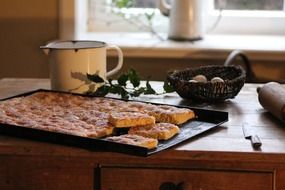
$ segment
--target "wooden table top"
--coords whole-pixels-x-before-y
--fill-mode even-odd
[[[193,106],[207,109],[211,109],[229,112],[229,121],[221,125],[178,146],[167,151],[171,153],[173,151],[178,153],[198,151],[221,152],[240,152],[245,153],[278,154],[285,155],[285,125],[276,119],[259,105],[256,89],[261,84],[245,84],[240,93],[233,99],[228,100],[224,102],[213,104],[204,103],[202,104],[196,104],[181,98],[175,93],[156,96],[145,96],[138,98],[141,100],[160,103],[164,103],[176,105],[182,105]],[[48,79],[26,79],[6,78],[0,80],[0,99],[25,92],[37,89],[48,89],[50,88]],[[59,146],[60,145],[47,145],[38,142],[15,138],[12,137],[0,136],[0,153],[11,152],[17,146],[25,146],[34,147],[40,153],[42,149],[40,147],[45,146],[50,147],[49,151],[53,152],[57,149],[62,149],[67,150],[68,154],[72,154],[72,148]],[[247,122],[251,124],[253,128],[259,136],[263,144],[260,150],[255,150],[251,145],[250,141],[244,138],[241,126],[243,122]],[[152,83],[157,89],[162,87],[162,82],[154,82]],[[76,150],[81,153],[85,150]],[[46,150],[45,149],[46,154],[51,153]]]

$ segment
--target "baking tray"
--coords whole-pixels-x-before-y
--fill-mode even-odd
[[[189,108],[193,110],[196,114],[197,118],[180,125],[180,133],[169,140],[163,141],[159,141],[158,147],[155,149],[149,150],[146,148],[137,146],[118,143],[109,141],[102,139],[96,138],[82,137],[73,135],[54,132],[31,128],[19,126],[0,123],[0,133],[5,135],[34,140],[38,141],[47,142],[64,145],[78,147],[86,149],[93,151],[103,151],[124,153],[133,155],[142,156],[147,156],[161,151],[177,145],[190,139],[211,129],[220,125],[228,120],[228,113],[226,112],[211,110],[197,108],[193,107],[183,106],[175,106],[178,107],[185,108]],[[39,89],[0,100],[0,101],[4,101],[13,98],[17,97],[28,96],[36,92],[58,92],[56,91]],[[77,94],[73,94],[80,96],[86,96],[88,95]],[[150,103],[157,105],[161,105],[163,104]],[[125,100],[128,101],[133,101],[131,100]]]

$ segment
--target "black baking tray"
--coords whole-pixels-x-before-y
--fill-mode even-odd
[[[169,140],[163,141],[159,141],[158,147],[156,149],[148,150],[147,148],[113,142],[102,139],[96,138],[82,137],[73,135],[54,132],[31,128],[19,126],[0,123],[0,133],[5,135],[28,139],[39,141],[83,148],[93,151],[103,151],[124,153],[133,155],[142,156],[147,156],[156,153],[174,146],[186,141],[193,137],[205,132],[211,129],[220,125],[228,120],[228,113],[226,112],[211,110],[197,108],[193,107],[183,106],[175,106],[178,107],[184,107],[192,109],[195,113],[197,117],[193,120],[191,120],[181,125],[180,126],[180,133],[174,137]],[[17,97],[28,96],[36,92],[58,92],[50,90],[39,89],[0,100],[0,101],[4,101],[13,98]],[[84,96],[88,95],[77,94],[73,94],[75,95]],[[125,100],[128,101],[133,101],[131,100]],[[150,103],[153,104],[158,104],[154,103]]]

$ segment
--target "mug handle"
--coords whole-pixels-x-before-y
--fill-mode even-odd
[[[109,71],[106,73],[106,77],[108,77],[115,74],[116,73],[120,70],[123,64],[123,53],[122,51],[118,46],[114,45],[107,45],[107,50],[114,49],[117,51],[118,55],[118,62],[117,66],[113,69]]]

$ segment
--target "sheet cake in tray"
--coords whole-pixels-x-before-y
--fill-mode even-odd
[[[186,107],[158,104],[101,97],[92,97],[84,95],[74,94],[40,89],[5,99],[0,102],[0,133],[13,136],[41,141],[80,147],[96,151],[111,151],[137,155],[146,156],[174,146],[223,123],[228,120],[228,113],[224,112]],[[173,135],[168,135],[167,140],[156,139],[152,141],[148,136],[135,138],[131,136],[137,134],[127,134],[130,128],[145,125],[158,126],[156,122],[163,123],[163,122],[178,126]],[[130,143],[122,141],[113,141],[120,136],[130,138],[133,142],[138,141],[153,142],[151,147],[141,145],[138,143]],[[133,121],[130,117],[134,117]]]

